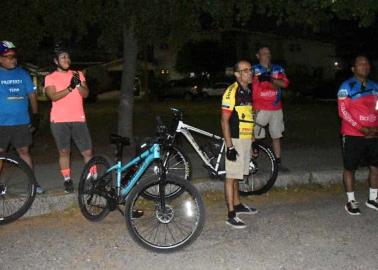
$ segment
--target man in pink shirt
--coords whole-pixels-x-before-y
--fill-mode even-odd
[[[70,56],[67,50],[62,48],[56,48],[55,52],[54,61],[57,67],[56,71],[46,76],[45,81],[45,92],[52,101],[52,106],[50,116],[50,127],[59,152],[59,162],[61,173],[64,179],[64,184],[65,192],[70,193],[74,191],[73,183],[71,178],[70,159],[71,138],[73,140],[83,157],[84,162],[88,162],[93,156],[91,139],[87,125],[83,105],[83,98],[87,97],[89,92],[84,75],[79,71],[74,71],[70,69],[71,63]]]

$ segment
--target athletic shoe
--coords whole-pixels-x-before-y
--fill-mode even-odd
[[[281,172],[289,172],[290,170],[290,169],[282,165],[282,162],[280,158],[276,159],[278,170]]]
[[[234,207],[234,208],[236,215],[243,214],[254,214],[258,213],[258,210],[252,207],[250,207],[244,204],[240,204]]]
[[[5,195],[6,191],[6,186],[4,184],[0,184],[0,195]]]
[[[281,172],[290,172],[290,169],[286,167],[279,163],[280,164],[276,164],[278,165],[278,170]]]
[[[36,193],[39,194],[43,194],[45,191],[41,186],[37,185],[36,188]]]
[[[372,208],[370,209],[378,210],[378,198],[375,200],[369,200],[365,202],[367,203],[365,203],[367,207]]]
[[[226,220],[226,224],[227,224],[233,227],[233,228],[240,229],[246,228],[246,224],[239,218],[236,216],[232,217],[227,219],[229,220]]]
[[[348,202],[345,206],[345,210],[351,215],[360,215],[361,213],[359,208],[357,207],[359,206],[358,202],[354,201],[352,201]]]
[[[71,180],[67,180],[69,181],[64,181],[65,194],[66,193],[73,193],[74,191],[73,181]]]

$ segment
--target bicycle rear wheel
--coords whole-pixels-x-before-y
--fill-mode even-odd
[[[274,154],[271,148],[260,142],[256,141],[252,143],[252,148],[254,152],[251,159],[249,168],[249,175],[244,180],[239,182],[239,190],[241,195],[259,195],[264,193],[268,191],[274,184],[277,178],[278,174],[278,169],[276,159]]]
[[[185,152],[183,152],[180,148],[176,146],[171,146],[167,147],[161,146],[161,156],[162,162],[166,170],[166,174],[174,177],[178,177],[186,180],[191,182],[192,176],[192,165],[190,161]],[[155,180],[159,178],[159,170],[157,170],[157,165],[151,164],[141,178],[141,180],[148,179],[155,179]],[[159,191],[158,186],[153,186],[143,192],[145,198],[155,199],[158,195]],[[179,186],[174,185],[169,187],[169,184],[166,188],[166,197],[175,196],[179,196],[181,191]]]
[[[205,211],[203,202],[200,194],[197,190],[191,183],[184,179],[176,177],[167,176],[166,184],[160,184],[160,188],[163,199],[162,201],[160,195],[153,200],[145,198],[142,194],[148,189],[159,184],[157,181],[145,181],[138,183],[127,198],[125,210],[125,216],[128,229],[133,239],[141,246],[147,249],[159,252],[172,252],[183,248],[193,242],[200,234],[203,228],[205,217]],[[174,186],[181,190],[181,196],[167,197],[163,194],[167,185]],[[143,210],[143,216],[138,218],[133,217],[133,213]]]
[[[8,155],[0,155],[0,225],[6,224],[14,221],[24,215],[31,206],[35,198],[36,192],[36,181],[32,170],[22,159]]]
[[[112,174],[106,172],[110,167],[110,163],[107,158],[100,156],[94,156],[84,167],[80,179],[78,190],[78,200],[81,212],[89,221],[99,221],[106,217],[110,211],[108,200],[112,187]]]

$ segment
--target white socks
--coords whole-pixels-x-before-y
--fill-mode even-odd
[[[377,188],[373,189],[375,188],[369,188],[369,200],[376,200],[378,196],[378,190]]]
[[[378,198],[378,189],[376,188],[369,188],[369,200],[377,200]],[[348,202],[353,201],[355,201],[355,197],[354,192],[347,192],[346,195],[347,193]]]
[[[353,201],[355,201],[355,197],[354,192],[347,192],[346,195],[347,193],[348,202]]]

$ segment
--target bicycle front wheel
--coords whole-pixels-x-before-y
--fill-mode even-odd
[[[147,249],[159,252],[172,252],[183,248],[193,242],[200,234],[203,228],[205,217],[205,211],[203,202],[200,194],[194,186],[186,180],[176,177],[167,176],[166,182],[146,181],[140,182],[132,191],[127,199],[125,210],[125,216],[128,229],[133,239],[141,246]],[[156,185],[160,186],[160,195],[153,200],[144,198],[146,197],[141,195],[148,189]],[[166,197],[164,193],[167,186],[175,186],[181,190],[181,195],[173,197]],[[144,214],[140,217],[135,217],[136,210]]]
[[[278,169],[276,159],[274,154],[271,148],[261,142],[255,141],[252,145],[253,152],[249,167],[249,175],[243,181],[239,181],[239,190],[241,195],[258,195],[268,192],[274,184],[277,178],[278,174]]]
[[[186,180],[191,182],[192,176],[192,165],[189,159],[185,153],[180,148],[176,146],[171,146],[167,147],[161,146],[161,156],[162,162],[167,174],[173,177],[178,177]],[[156,165],[150,165],[149,167],[143,175],[141,180],[148,179],[159,179],[159,174]],[[158,195],[159,191],[158,186],[153,186],[143,192],[146,198],[155,199]],[[175,196],[179,196],[181,192],[179,186],[167,186],[166,191],[166,197]]]
[[[84,166],[80,180],[78,190],[78,200],[81,212],[89,221],[99,221],[106,217],[110,211],[108,204],[108,197],[112,187],[112,174],[106,172],[110,167],[110,163],[107,158],[100,156],[95,156],[89,161]]]
[[[1,155],[0,158],[0,225],[6,224],[14,221],[24,215],[31,206],[35,198],[36,192],[36,181],[32,170],[22,159],[8,155]]]

